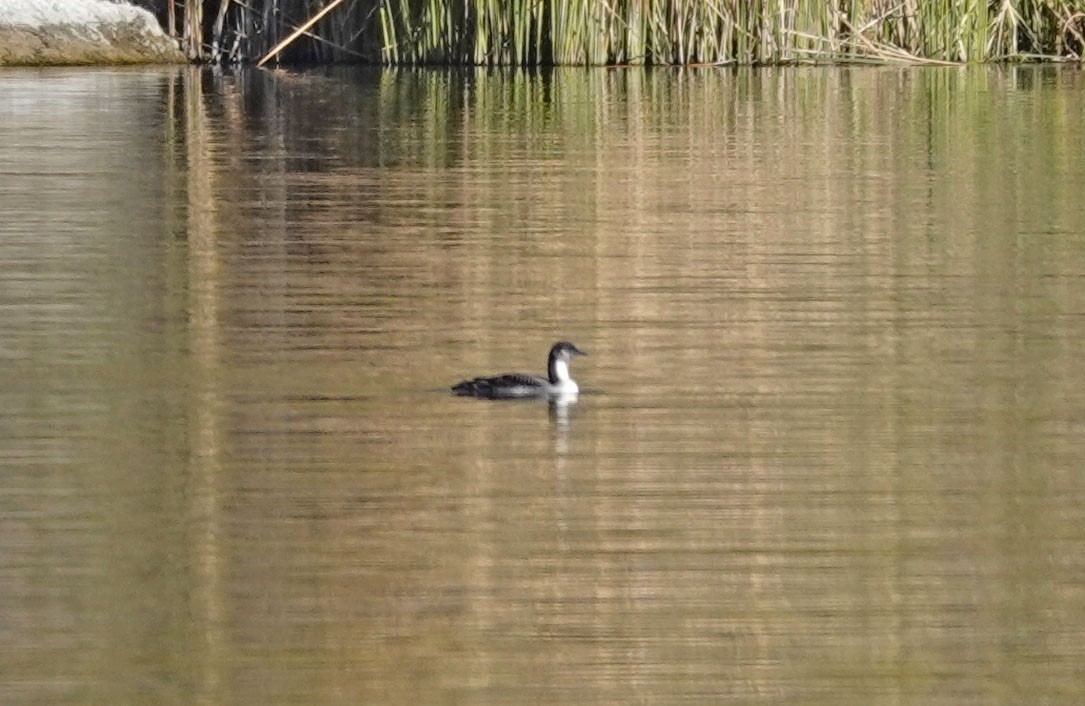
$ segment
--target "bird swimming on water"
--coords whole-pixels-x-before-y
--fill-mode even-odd
[[[526,398],[576,394],[580,389],[569,373],[569,364],[572,357],[588,355],[569,342],[561,341],[554,344],[550,350],[548,360],[548,378],[522,373],[507,373],[491,377],[480,377],[459,382],[451,388],[454,394],[460,396],[470,396],[493,399]]]

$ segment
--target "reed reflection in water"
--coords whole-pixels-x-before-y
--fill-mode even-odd
[[[1082,426],[1085,323],[1081,72],[1023,67],[1008,69],[804,69],[741,71],[370,72],[32,71],[0,73],[0,244],[5,472],[0,482],[0,695],[4,703],[674,703],[1080,703],[1085,557]],[[453,398],[446,387],[464,377],[519,369],[542,374],[549,343],[567,337],[591,353],[574,368],[584,392],[570,405]]]

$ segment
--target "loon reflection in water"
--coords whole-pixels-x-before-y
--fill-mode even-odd
[[[510,399],[576,395],[580,389],[569,373],[569,362],[574,356],[587,355],[570,342],[562,341],[553,345],[549,353],[547,378],[521,373],[508,373],[492,377],[483,377],[461,381],[451,388],[454,394],[460,396],[470,396],[493,399]]]

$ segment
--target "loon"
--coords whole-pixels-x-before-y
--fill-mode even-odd
[[[508,373],[492,377],[482,377],[461,381],[451,388],[454,394],[460,396],[472,396],[492,399],[525,398],[578,394],[579,388],[569,373],[569,362],[575,356],[588,355],[569,342],[561,341],[554,344],[549,352],[548,363],[548,378],[521,373]]]

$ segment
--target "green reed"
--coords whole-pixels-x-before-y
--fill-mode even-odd
[[[398,65],[439,64],[514,65],[618,65],[762,64],[853,61],[970,62],[1043,58],[1080,61],[1085,51],[1085,0],[348,0],[317,25],[312,34],[284,52],[282,60],[366,60]],[[240,46],[243,57],[255,58],[325,4],[322,0],[219,0],[220,15],[229,15],[213,31],[235,36],[214,36],[214,46]]]
[[[391,63],[420,63],[468,60],[479,65],[516,64],[753,64],[853,60],[966,62],[1046,56],[1081,60],[1085,30],[1085,0],[724,0],[380,0],[389,17],[396,18],[383,34],[382,60]]]

